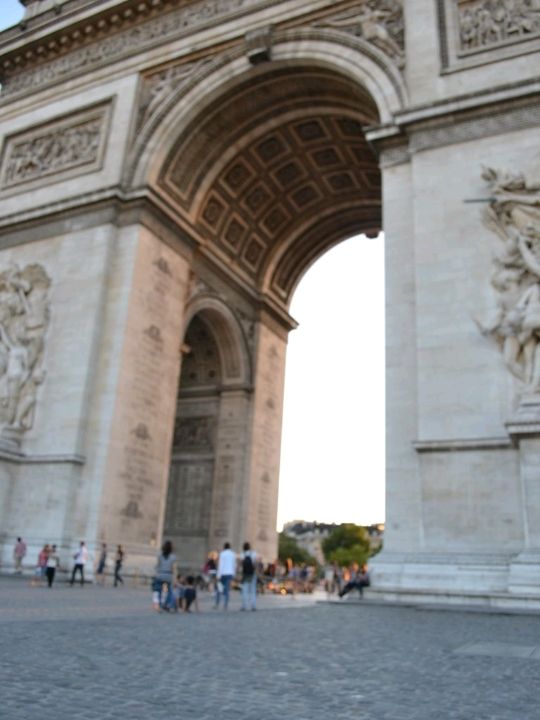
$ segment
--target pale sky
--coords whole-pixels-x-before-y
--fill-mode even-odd
[[[304,276],[293,298],[291,313],[301,326],[291,333],[288,346],[278,516],[278,529],[285,522],[296,519],[367,524],[384,521],[384,253],[382,236],[375,240],[360,237],[347,240],[326,253]],[[19,22],[24,10],[17,0],[0,0],[0,30]]]

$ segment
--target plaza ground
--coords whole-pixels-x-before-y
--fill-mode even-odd
[[[257,613],[239,613],[239,596],[235,593],[230,612],[213,611],[209,595],[202,595],[200,614],[156,614],[151,611],[149,589],[142,587],[70,587],[61,582],[52,589],[29,587],[27,581],[0,577],[0,717],[4,720],[165,720],[188,718],[195,720],[323,720],[336,719],[350,720],[537,720],[540,685],[540,616],[397,607],[350,600],[339,603],[318,602],[316,597],[263,596]]]

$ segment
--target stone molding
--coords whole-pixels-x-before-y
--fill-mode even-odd
[[[514,99],[510,97],[499,103],[494,97],[473,96],[460,98],[436,107],[432,105],[418,108],[398,114],[394,125],[382,125],[366,129],[366,138],[379,154],[379,163],[381,168],[390,167],[408,162],[413,154],[447,145],[475,140],[486,137],[540,126],[540,100],[536,91],[530,99],[524,98],[519,95]]]
[[[68,115],[56,118],[44,124],[6,136],[4,143],[0,173],[0,193],[12,190],[19,191],[20,186],[26,186],[34,184],[45,178],[54,177],[55,181],[100,170],[103,164],[105,150],[112,111],[113,99]]]
[[[397,146],[381,147],[379,154],[379,167],[382,169],[400,165],[410,162],[411,156],[408,146],[406,144],[396,145]]]
[[[202,29],[225,19],[230,20],[250,12],[277,4],[280,0],[202,0],[186,5],[180,0],[131,0],[122,4],[121,8],[115,8],[87,20],[83,27],[73,26],[50,36],[47,41],[34,41],[23,50],[6,55],[1,66],[2,90],[0,100],[7,100],[24,92],[32,92],[82,72],[87,72],[164,43],[189,35],[196,29]]]
[[[480,451],[489,450],[508,449],[512,447],[512,443],[509,437],[504,437],[481,438],[448,439],[440,440],[417,440],[413,442],[414,449],[419,453],[447,452],[462,451]]]
[[[84,465],[86,462],[86,456],[75,454],[53,454],[49,455],[43,454],[28,454],[15,452],[4,449],[0,449],[0,460],[18,464],[65,464]]]
[[[540,101],[536,100],[518,107],[482,108],[476,113],[463,113],[462,117],[451,115],[441,118],[436,125],[421,127],[411,126],[409,150],[413,153],[456,143],[465,142],[485,137],[532,127],[540,126]]]

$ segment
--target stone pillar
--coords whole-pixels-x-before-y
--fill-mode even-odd
[[[249,475],[244,499],[245,535],[243,539],[249,541],[255,550],[267,561],[273,561],[277,556],[277,507],[284,383],[286,345],[287,341],[286,332],[267,316],[263,316],[260,321],[257,336],[253,403],[251,423],[251,449]]]
[[[189,266],[188,262],[144,229],[134,226],[129,230],[135,235],[137,245],[117,382],[115,387],[114,414],[108,445],[107,458],[99,524],[99,540],[107,541],[111,545],[126,544],[131,565],[143,570],[148,568],[162,533],[180,364],[183,321]]]
[[[383,168],[383,199],[385,238],[386,316],[386,511],[388,521],[385,528],[384,548],[373,563],[373,582],[393,587],[401,583],[404,567],[403,554],[418,552],[422,546],[423,531],[421,480],[419,475],[418,458],[413,446],[418,430],[417,401],[416,306],[415,273],[414,220],[411,200],[412,174],[409,162]],[[385,158],[384,152],[381,161],[384,166]],[[406,157],[406,148],[401,151]]]
[[[540,394],[536,393],[522,398],[517,412],[507,424],[508,432],[518,445],[519,449],[524,535],[524,550],[511,562],[509,576],[509,591],[513,593],[540,595]]]

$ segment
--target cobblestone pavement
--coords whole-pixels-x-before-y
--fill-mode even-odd
[[[200,614],[154,614],[149,608],[149,591],[141,588],[79,587],[30,588],[25,581],[0,578],[0,719],[5,720],[166,720],[188,718],[195,720],[331,720],[538,720],[540,716],[540,617],[407,608],[348,601],[341,604],[317,603],[312,599],[262,597],[258,612],[240,613],[237,595],[229,612],[212,611],[209,597],[203,597]]]

